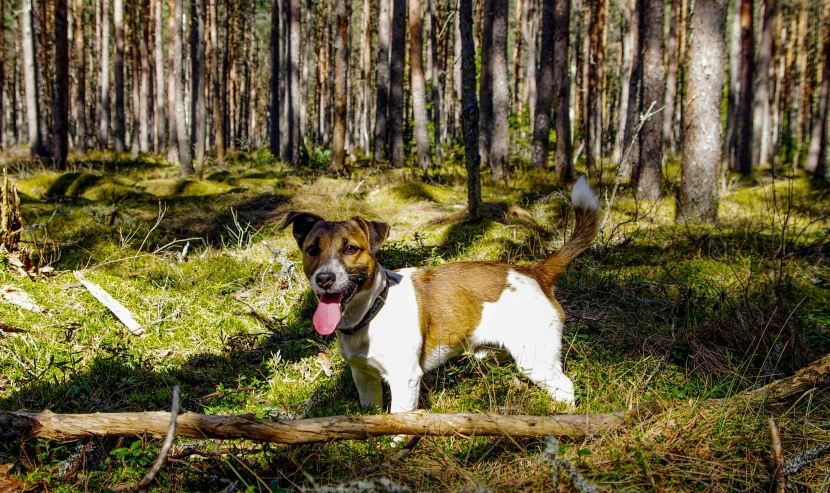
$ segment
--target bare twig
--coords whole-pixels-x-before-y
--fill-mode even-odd
[[[785,493],[787,479],[783,470],[783,454],[780,436],[779,429],[773,418],[769,418],[769,424],[772,442],[772,455],[776,488],[776,493]]]

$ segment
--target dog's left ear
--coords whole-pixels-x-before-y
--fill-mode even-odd
[[[300,249],[302,250],[305,238],[317,222],[325,220],[322,218],[314,214],[306,212],[290,212],[286,217],[281,229],[284,229],[293,223],[293,235],[297,242]]]
[[[372,221],[367,221],[357,216],[352,219],[359,224],[366,234],[369,240],[370,246],[370,252],[373,256],[378,251],[387,238],[389,233],[390,228],[388,224],[382,222]]]

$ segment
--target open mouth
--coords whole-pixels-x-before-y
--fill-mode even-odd
[[[312,319],[315,328],[320,335],[330,335],[335,331],[341,319],[346,305],[354,294],[355,290],[352,286],[345,290],[337,292],[326,292],[318,295],[319,300],[317,308]]]

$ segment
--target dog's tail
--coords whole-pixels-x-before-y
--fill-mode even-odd
[[[559,251],[537,264],[532,268],[538,280],[544,289],[550,289],[556,281],[565,271],[570,263],[581,253],[590,246],[599,229],[599,221],[600,203],[598,198],[591,189],[584,176],[577,181],[572,190],[572,203],[574,210],[576,222],[572,234]]]

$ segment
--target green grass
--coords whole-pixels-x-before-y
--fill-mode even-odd
[[[393,232],[378,256],[387,268],[433,265],[462,260],[493,260],[530,265],[558,248],[572,227],[566,191],[545,174],[519,171],[511,182],[484,186],[485,220],[466,222],[464,171],[456,165],[427,175],[411,170],[382,171],[367,167],[351,170],[350,178],[325,177],[319,170],[292,171],[257,153],[235,156],[225,169],[207,168],[205,181],[182,181],[172,166],[150,160],[125,161],[101,154],[76,159],[75,170],[60,175],[16,165],[26,227],[24,241],[39,263],[55,269],[34,282],[0,270],[0,284],[22,288],[49,311],[37,314],[0,302],[0,321],[27,332],[0,336],[0,410],[22,409],[80,413],[166,409],[175,385],[182,387],[182,408],[207,414],[253,414],[270,420],[371,412],[360,408],[353,383],[333,339],[319,337],[309,325],[313,307],[294,240],[278,226],[289,210],[307,210],[335,220],[360,215],[389,222]],[[829,392],[821,389],[780,405],[747,409],[701,409],[694,404],[701,399],[726,397],[794,371],[830,351],[830,271],[826,260],[830,207],[826,190],[813,188],[806,178],[772,180],[760,175],[756,182],[733,185],[724,193],[719,226],[705,229],[675,224],[672,187],[657,204],[638,203],[623,187],[594,246],[580,257],[557,284],[557,294],[571,320],[566,327],[566,370],[577,386],[577,413],[607,412],[650,401],[666,401],[666,410],[605,436],[561,444],[559,453],[602,490],[667,491],[768,490],[772,476],[767,418],[774,415],[783,432],[785,459],[830,440]],[[552,471],[543,440],[427,438],[405,459],[368,477],[360,472],[395,455],[388,439],[301,446],[271,446],[243,441],[176,441],[210,454],[168,463],[154,487],[172,491],[221,491],[233,482],[252,491],[292,491],[357,479],[386,479],[416,491],[540,491],[552,488]],[[0,463],[15,463],[14,475],[40,491],[96,491],[139,479],[161,446],[158,440],[137,436],[66,443],[37,440],[0,446]],[[543,392],[523,378],[510,362],[463,357],[425,376],[421,404],[430,411],[550,414],[562,411]],[[136,338],[74,281],[73,270],[81,270],[136,314],[147,334]],[[830,462],[825,455],[789,478],[798,491],[818,491]],[[610,198],[613,184],[609,169],[599,193]],[[334,359],[331,376],[321,370],[326,358]],[[676,169],[667,180],[676,187]]]

